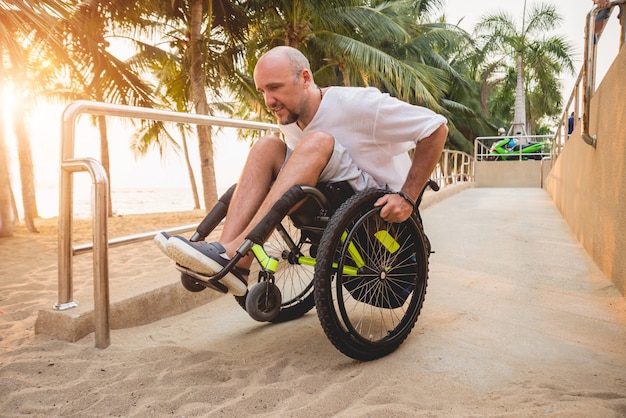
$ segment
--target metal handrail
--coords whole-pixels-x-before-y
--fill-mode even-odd
[[[197,223],[163,229],[113,238],[108,241],[108,247],[112,248],[126,245],[141,242],[152,240],[157,233],[161,232],[165,232],[169,234],[174,235],[195,230],[199,224]],[[78,255],[90,252],[94,250],[94,242],[90,243],[86,243],[72,246],[73,255]]]
[[[460,151],[444,149],[441,157],[430,178],[436,182],[440,188],[461,182],[474,181],[474,160],[470,154]]]
[[[555,160],[569,137],[569,118],[572,116],[574,125],[578,119],[579,121],[580,111],[580,100],[583,75],[583,70],[582,67],[574,84],[574,87],[562,114],[561,121],[554,136],[551,146],[550,155],[550,160]],[[571,111],[572,107],[573,104],[573,111]]]
[[[529,139],[533,142],[532,140],[537,139],[543,140],[554,137],[551,135],[506,135],[504,136],[485,136],[477,137],[474,142],[474,160],[479,161],[483,160],[487,157],[494,155],[490,153],[491,147],[494,143],[504,140],[502,139],[518,139],[518,143],[520,143],[519,139]],[[542,158],[550,154],[546,152],[524,154],[521,146],[517,152],[519,156],[519,160],[521,161],[523,156],[541,156]]]
[[[570,116],[574,118],[574,124],[581,119],[581,135],[583,140],[588,144],[594,147],[597,145],[597,138],[590,135],[589,130],[590,105],[592,97],[595,91],[596,77],[596,68],[597,44],[604,29],[597,34],[595,32],[595,19],[600,10],[594,5],[586,17],[585,34],[584,61],[562,115],[560,124],[554,136],[551,149],[551,160],[555,161],[564,145],[569,138],[568,125]],[[620,37],[620,47],[624,44],[626,33],[622,23]],[[626,0],[613,0],[610,7],[617,5],[626,3]],[[581,99],[581,93],[583,93],[582,117],[580,117],[581,109],[580,103]],[[610,13],[608,19],[610,19]]]
[[[597,15],[601,9],[595,6],[591,10],[587,15],[587,22],[585,28],[585,37],[584,60],[582,72],[583,76],[583,100],[582,125],[582,139],[589,145],[595,148],[597,145],[597,136],[591,136],[589,132],[589,120],[591,99],[595,91],[596,77],[596,67],[597,45],[604,27],[600,33],[595,33],[595,25]],[[610,4],[608,20],[612,11],[614,6],[624,4],[626,0],[612,0]],[[620,47],[624,41],[624,30],[622,25]]]
[[[59,218],[58,225],[58,303],[53,306],[57,311],[75,308],[79,304],[73,300],[73,277],[72,258],[76,250],[72,248],[73,198],[73,173],[79,171],[89,171],[94,184],[93,209],[93,248],[95,338],[96,348],[107,348],[110,344],[108,269],[107,209],[108,199],[108,179],[105,171],[100,163],[92,159],[74,159],[76,122],[79,116],[83,114],[127,117],[163,121],[266,131],[277,130],[277,125],[273,124],[254,122],[154,109],[87,101],[78,101],[66,106],[62,116],[61,133]]]

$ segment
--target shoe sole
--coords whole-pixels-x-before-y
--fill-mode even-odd
[[[213,276],[224,268],[219,263],[195,250],[183,241],[173,237],[167,241],[165,254],[180,265],[194,271],[207,276]],[[247,284],[231,273],[229,271],[219,282],[226,286],[232,294],[239,296],[245,295],[247,288]]]
[[[153,239],[154,242],[161,251],[164,254],[169,257],[169,254],[167,249],[168,247],[168,237],[167,237],[161,233],[157,233]]]

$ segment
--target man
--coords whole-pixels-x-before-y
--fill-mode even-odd
[[[601,34],[606,24],[611,12],[612,5],[610,0],[593,0],[593,2],[597,7],[600,11],[596,14],[594,31],[597,37]],[[621,25],[623,25],[623,8],[624,4],[620,2],[619,7],[619,12],[617,17]]]
[[[275,136],[266,136],[258,140],[251,149],[231,201],[220,238],[218,243],[191,242],[179,236],[171,237],[164,233],[158,234],[154,239],[162,251],[180,265],[208,276],[215,275],[234,255],[249,233],[269,211],[273,205],[294,185],[314,186],[320,182],[347,182],[355,192],[374,187],[386,188],[390,191],[375,203],[381,207],[381,217],[390,222],[402,222],[409,218],[413,210],[413,204],[437,163],[445,143],[448,131],[445,118],[427,109],[403,102],[372,88],[331,87],[322,89],[315,84],[308,60],[297,49],[284,46],[271,49],[259,59],[254,71],[256,89],[263,95],[266,104],[276,117],[287,143]],[[245,294],[247,275],[254,256],[250,254],[240,260],[236,267],[220,281],[235,295]],[[415,146],[415,157],[412,162],[407,151]]]
[[[574,117],[575,113],[573,112],[571,112],[570,116],[568,119],[568,136],[571,135],[574,129],[575,123],[575,119]]]

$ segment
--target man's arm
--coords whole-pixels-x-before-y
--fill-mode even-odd
[[[447,125],[443,124],[429,136],[423,139],[417,143],[413,160],[409,173],[401,190],[414,202],[418,197],[420,193],[438,162],[447,138],[448,130]],[[381,210],[381,217],[390,222],[402,222],[409,218],[413,210],[411,203],[399,194],[387,194],[379,199],[374,206],[384,206]]]

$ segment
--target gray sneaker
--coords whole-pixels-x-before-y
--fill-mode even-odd
[[[230,260],[225,255],[225,249],[219,242],[209,243],[205,241],[191,242],[179,236],[171,236],[167,241],[166,249],[165,253],[178,264],[182,266],[206,276],[211,276],[215,275],[219,272],[227,265]],[[243,276],[249,274],[249,271],[238,267],[233,267],[223,278],[218,281],[223,284],[235,295],[242,295],[246,293],[247,289],[247,281]]]
[[[158,232],[153,239],[154,242],[161,251],[162,252],[169,257],[167,250],[168,242],[168,241],[171,236],[166,232]]]

